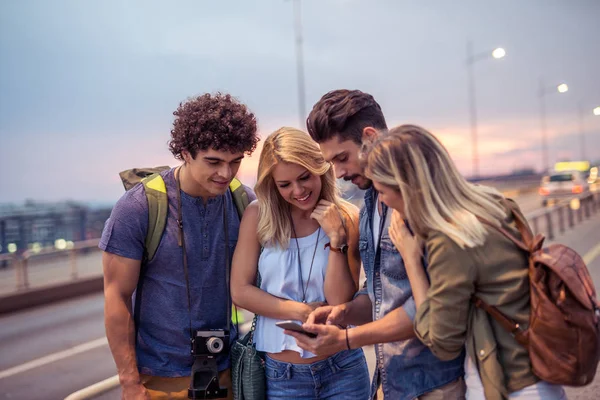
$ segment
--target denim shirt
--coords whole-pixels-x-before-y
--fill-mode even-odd
[[[435,357],[428,348],[415,337],[408,340],[375,345],[376,367],[373,379],[371,394],[372,399],[377,391],[377,383],[381,383],[385,399],[409,400],[449,383],[463,376],[464,353],[456,359],[449,361],[442,361]],[[359,248],[367,280],[366,289],[372,303],[373,320],[381,319],[389,312],[399,307],[403,307],[410,319],[414,321],[416,309],[409,280],[400,254],[393,244],[387,231],[381,232],[378,255],[373,236],[373,215],[376,205],[375,200],[376,192],[371,188],[366,191],[364,205],[360,213],[360,235]]]

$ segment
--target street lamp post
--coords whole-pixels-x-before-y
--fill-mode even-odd
[[[585,113],[583,104],[580,101],[578,110],[579,112],[579,125],[580,135],[581,155],[581,159],[582,161],[586,160],[585,145],[585,140],[584,117],[584,113]]]
[[[302,129],[305,123],[306,114],[305,107],[305,84],[304,73],[303,50],[302,26],[301,13],[301,7],[300,0],[292,0],[293,2],[294,23],[295,33],[295,41],[297,72],[298,98],[299,128]]]
[[[472,42],[468,40],[467,45],[467,54],[466,63],[468,74],[468,87],[469,103],[472,147],[472,153],[473,173],[474,177],[479,177],[479,171],[478,140],[477,125],[477,116],[476,93],[475,85],[474,64],[479,61],[490,58],[490,52],[481,53],[477,55],[474,54]],[[499,59],[504,57],[506,53],[504,49],[500,48],[497,48],[491,52],[491,56],[496,59]]]
[[[547,94],[554,93],[564,93],[568,91],[568,84],[562,83],[555,87],[546,87],[542,79],[540,79],[539,89],[538,94],[540,105],[542,147],[542,167],[545,172],[549,169],[549,161],[547,140],[546,123],[546,111],[545,98]]]
[[[579,115],[579,126],[580,134],[581,156],[581,160],[586,160],[585,143],[585,135],[584,122],[585,116],[587,111],[582,102],[580,102],[578,107]],[[600,105],[592,110],[593,115],[600,116]]]

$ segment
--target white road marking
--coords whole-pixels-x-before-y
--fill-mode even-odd
[[[103,337],[92,341],[75,346],[69,349],[51,354],[2,371],[0,371],[0,379],[6,378],[44,365],[70,357],[74,355],[88,351],[108,344],[107,338]]]
[[[584,261],[588,267],[592,262],[594,259],[600,255],[600,243],[599,243],[587,253],[583,256]]]
[[[64,400],[78,400],[91,399],[101,394],[109,391],[114,389],[118,387],[120,383],[118,374],[99,382],[82,389],[67,396]]]

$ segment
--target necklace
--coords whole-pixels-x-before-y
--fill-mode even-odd
[[[306,293],[312,272],[313,266],[314,261],[319,241],[320,235],[321,227],[318,228],[317,237],[313,253],[306,285],[306,288],[304,285],[302,275],[302,269],[300,253],[300,249],[297,236],[295,229],[294,223],[292,218],[292,230],[297,247],[298,263],[300,283],[301,287],[302,299],[302,303],[306,303]]]

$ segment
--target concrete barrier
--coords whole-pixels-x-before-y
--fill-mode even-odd
[[[103,276],[99,276],[88,278],[81,278],[77,280],[61,283],[22,290],[5,295],[0,297],[0,314],[17,311],[79,296],[103,290]]]

